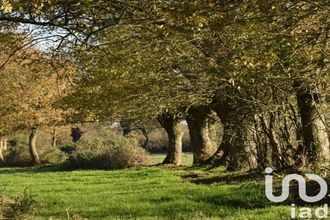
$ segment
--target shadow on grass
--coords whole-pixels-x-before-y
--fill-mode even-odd
[[[34,167],[1,167],[0,172],[0,174],[11,174],[28,173],[39,173],[58,172],[67,172],[74,171],[74,169],[69,168],[59,165],[42,165],[44,166]]]
[[[241,185],[238,190],[237,188],[233,194],[229,193],[216,196],[211,196],[201,199],[205,202],[210,202],[216,205],[223,205],[236,206],[242,208],[261,208],[270,205],[288,205],[295,204],[299,206],[307,206],[322,205],[326,204],[330,205],[330,196],[326,196],[320,201],[312,203],[307,203],[300,198],[299,191],[299,184],[295,181],[290,181],[290,195],[288,199],[283,202],[275,204],[268,201],[265,196],[264,175],[259,172],[252,172],[248,173],[223,173],[220,175],[216,175],[206,176],[202,173],[193,173],[181,176],[183,180],[196,184],[210,185],[213,184],[222,184],[224,185],[229,184]],[[309,180],[311,181],[306,181],[306,191],[308,196],[316,196],[320,191],[320,186],[317,182]],[[282,192],[282,183],[281,185],[282,178],[278,179],[275,179],[274,186],[274,195],[279,196]],[[327,180],[328,190],[330,187],[330,179]]]
[[[288,199],[283,203],[288,205],[292,204],[295,204],[299,206],[303,206],[308,205],[312,206],[317,205],[322,205],[326,204],[330,205],[330,199],[329,195],[325,196],[324,198],[319,201],[312,203],[308,203],[302,200],[299,195],[299,186],[298,182],[293,182],[290,186],[290,195]],[[306,194],[309,196],[313,196],[317,195],[320,191],[320,186],[317,182],[313,181],[307,181],[306,184]],[[276,187],[275,190],[275,195],[276,193],[278,194],[282,191],[281,187]],[[329,180],[327,181],[328,189],[330,189],[330,182]]]
[[[247,184],[239,186],[233,185],[221,187],[217,187],[218,191],[212,190],[208,192],[203,190],[203,193],[195,193],[191,192],[188,194],[192,196],[183,197],[179,196],[174,198],[172,195],[157,197],[159,198],[148,198],[143,199],[143,202],[149,202],[153,204],[157,204],[159,208],[164,204],[169,204],[175,201],[177,202],[181,200],[186,201],[185,203],[190,204],[197,207],[203,206],[204,207],[212,208],[216,207],[221,208],[237,209],[238,208],[245,209],[266,208],[272,205],[265,196],[264,191],[264,186],[261,184]]]
[[[210,174],[206,173],[200,173],[202,174],[197,173],[193,173],[186,175],[182,176],[182,178],[196,184],[203,184],[207,185],[220,183],[231,184],[249,182],[254,181],[252,182],[259,181],[260,181],[264,179],[264,175],[257,172],[252,172],[248,173],[222,173],[221,175],[213,176],[215,175],[207,176]]]
[[[267,199],[264,192],[265,192],[264,185],[260,181],[256,182],[246,182],[253,180],[260,180],[248,175],[241,175],[237,176],[227,176],[207,178],[205,179],[192,180],[192,182],[196,182],[199,184],[203,184],[222,183],[226,182],[222,190],[218,193],[210,195],[203,195],[196,198],[195,200],[199,202],[209,203],[216,206],[235,208],[251,209],[258,208],[264,208],[268,207],[272,205]],[[236,182],[240,182],[239,184]]]

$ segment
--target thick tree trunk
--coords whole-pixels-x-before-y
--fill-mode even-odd
[[[232,126],[227,124],[224,124],[224,133],[223,140],[221,144],[221,148],[222,148],[224,152],[222,161],[226,159],[227,161],[226,165],[228,170],[236,170],[240,169],[241,165],[240,166],[239,153],[236,145],[234,144],[238,141],[234,139],[238,138],[236,136],[235,138],[236,133]]]
[[[193,155],[193,164],[197,164],[201,163],[206,160],[214,153],[214,149],[209,135],[209,120],[211,116],[211,109],[206,106],[196,106],[192,107],[188,110],[188,114],[186,120],[188,124],[190,139],[192,147]]]
[[[29,149],[32,162],[33,165],[37,165],[40,164],[40,160],[36,147],[37,134],[38,130],[37,127],[33,127],[32,129],[31,127],[31,132],[29,138]]]
[[[163,162],[163,164],[170,164],[181,165],[182,163],[182,138],[184,133],[182,127],[179,122],[179,120],[175,118],[175,116],[168,114],[162,114],[162,115],[158,117],[158,120],[161,125],[165,130],[168,136],[168,152],[166,157]]]
[[[225,126],[223,126],[223,133],[222,140],[219,147],[213,155],[203,162],[202,161],[202,165],[211,165],[215,167],[222,166],[227,166],[228,157],[230,153],[230,151],[232,147],[230,141],[231,143],[231,135],[228,133],[230,133],[227,127]]]
[[[329,137],[326,125],[326,120],[324,114],[318,110],[317,104],[319,103],[319,98],[317,94],[312,94],[308,91],[306,92],[299,92],[297,95],[298,108],[300,113],[302,130],[303,138],[303,147],[302,151],[307,153],[308,161],[310,165],[317,166],[322,166],[326,167],[330,165],[330,160]]]
[[[235,171],[248,168],[251,169],[255,168],[255,155],[253,155],[253,150],[249,143],[247,143],[247,136],[249,132],[249,131],[245,129],[249,129],[248,127],[243,125],[242,123],[239,128],[238,125],[234,126],[230,126],[227,130],[226,146],[229,148],[227,169],[229,171]],[[251,149],[248,148],[251,147]]]
[[[256,147],[253,140],[253,135],[250,130],[243,131],[240,129],[236,129],[229,124],[224,125],[223,138],[220,146],[215,154],[202,164],[209,164],[216,167],[219,166],[226,166],[228,171],[234,171],[246,168],[253,169],[258,167],[256,152]]]
[[[223,135],[222,142],[216,153],[209,159],[203,164],[209,164],[213,166],[220,166],[222,165],[227,166],[227,170],[231,171],[249,168],[253,169],[257,167],[256,146],[252,144],[253,136],[252,132],[253,130],[253,123],[249,123],[245,115],[236,110],[229,102],[214,103],[213,108],[214,110],[220,118],[223,125]]]

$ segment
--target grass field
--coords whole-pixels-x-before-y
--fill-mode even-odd
[[[32,219],[158,219],[289,219],[290,212],[289,207],[281,206],[271,206],[264,195],[263,180],[241,178],[240,174],[229,174],[220,169],[209,171],[186,167],[179,168],[161,167],[154,167],[109,171],[96,170],[62,171],[55,167],[42,167],[37,169],[29,168],[0,168],[0,188],[4,197],[19,196],[27,187],[31,187],[34,197],[40,205]],[[185,155],[186,163],[191,159],[191,155]],[[160,160],[160,155],[154,157],[155,161]]]
[[[192,153],[184,153],[182,156],[182,164],[185,166],[191,166],[193,162],[193,158]],[[166,155],[164,154],[151,154],[152,161],[154,164],[158,164],[162,163]]]

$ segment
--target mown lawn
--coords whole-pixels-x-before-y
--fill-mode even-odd
[[[61,171],[55,167],[43,167],[38,169],[28,168],[0,168],[0,189],[5,197],[20,195],[26,187],[31,187],[36,200],[40,203],[40,207],[31,219],[68,219],[68,215],[73,219],[206,219],[289,219],[290,211],[289,207],[281,206],[271,206],[264,196],[263,179],[250,179],[238,174],[228,174],[220,169],[212,171],[185,167],[181,168],[159,167],[153,167],[111,171],[93,170]]]

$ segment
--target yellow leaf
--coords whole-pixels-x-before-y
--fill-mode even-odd
[[[12,12],[13,7],[12,6],[10,3],[5,2],[1,7],[1,11],[2,9],[5,13]]]

